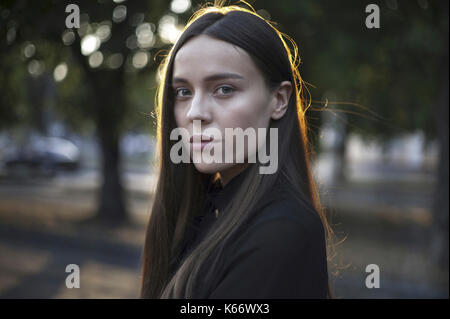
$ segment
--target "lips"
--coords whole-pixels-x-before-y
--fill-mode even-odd
[[[204,135],[194,135],[190,137],[190,142],[192,143],[194,142],[194,138],[196,143],[201,142],[210,142],[214,139],[212,137]]]
[[[213,140],[213,138],[209,136],[203,135],[194,135],[190,137],[190,143],[192,146],[194,151],[201,151],[205,148],[207,144],[211,143]]]

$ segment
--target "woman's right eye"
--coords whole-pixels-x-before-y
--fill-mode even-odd
[[[184,97],[187,96],[183,94],[185,93],[188,94],[189,92],[189,90],[185,88],[178,88],[180,89],[176,89],[175,94],[178,97]],[[180,96],[180,92],[182,92],[181,94]]]

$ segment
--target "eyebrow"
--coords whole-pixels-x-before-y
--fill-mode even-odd
[[[226,79],[244,79],[244,77],[238,74],[225,72],[226,73],[219,73],[208,76],[203,79],[204,82]],[[178,77],[174,77],[172,80],[172,84],[181,83],[186,83],[189,81],[185,79]]]

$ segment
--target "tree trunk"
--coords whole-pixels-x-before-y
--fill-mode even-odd
[[[124,193],[122,185],[122,181],[120,171],[120,160],[119,141],[117,136],[112,135],[110,131],[103,126],[102,123],[98,123],[99,127],[98,133],[102,156],[102,172],[103,180],[100,192],[98,215],[100,219],[108,221],[125,221],[127,217],[124,198]]]
[[[122,82],[123,78],[121,72],[109,72],[109,74],[103,74],[104,77],[96,87],[97,92],[96,99],[96,105],[97,113],[96,118],[97,130],[102,156],[102,172],[103,180],[99,196],[98,218],[103,221],[112,222],[122,222],[127,220],[127,213],[125,197],[122,181],[121,171],[120,140],[120,133],[125,101]]]
[[[128,217],[125,196],[122,184],[121,171],[121,160],[119,143],[126,106],[124,87],[124,67],[114,70],[92,70],[89,66],[85,57],[82,56],[78,48],[72,47],[73,52],[81,66],[84,69],[90,90],[89,94],[93,101],[93,113],[97,129],[97,136],[101,151],[102,175],[102,183],[99,195],[97,214],[95,218],[102,222],[112,222],[114,223],[126,221]]]

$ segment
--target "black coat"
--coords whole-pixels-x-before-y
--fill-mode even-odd
[[[245,227],[225,248],[213,280],[206,285],[198,284],[193,298],[243,299],[276,298],[326,298],[328,281],[325,235],[323,225],[318,215],[308,200],[299,201],[288,187],[281,174],[272,190],[264,199],[264,205],[260,205],[251,221]],[[211,184],[207,192],[207,198],[204,210],[194,218],[188,229],[185,242],[180,253],[171,265],[172,273],[182,260],[199,242],[231,199],[238,186],[243,180],[250,169],[246,169],[222,188],[219,183]],[[204,265],[204,269],[208,269],[208,265]]]

